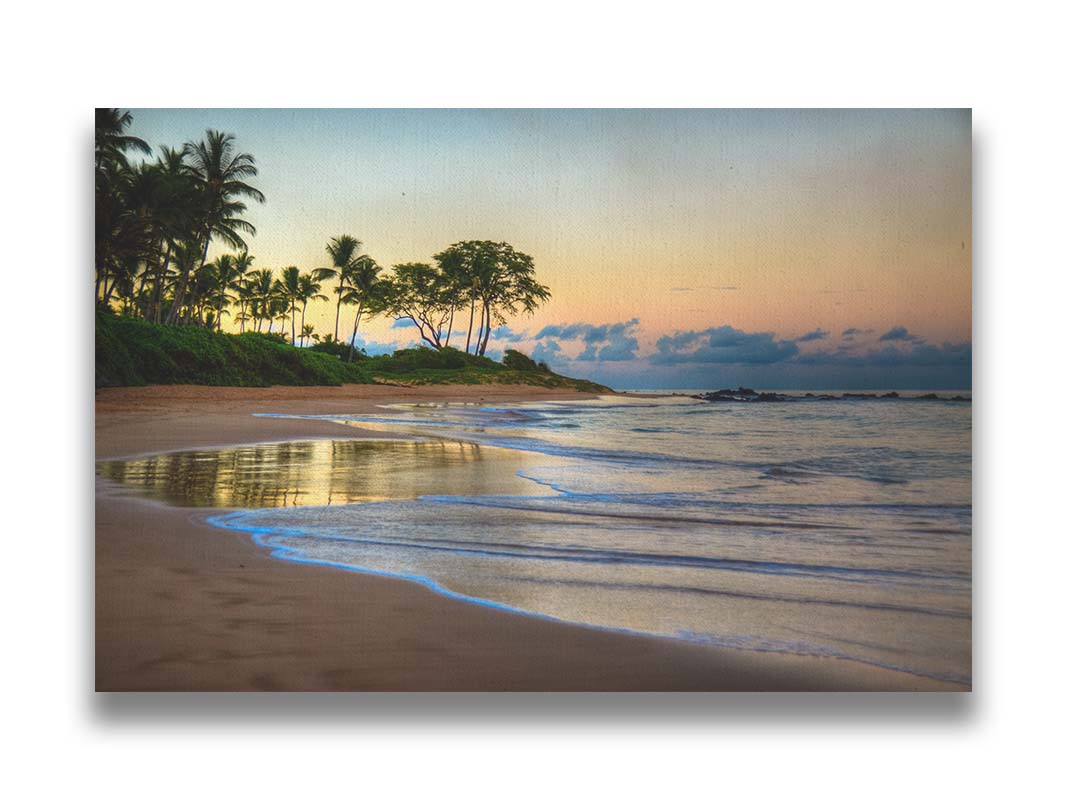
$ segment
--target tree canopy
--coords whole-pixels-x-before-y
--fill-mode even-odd
[[[99,306],[152,322],[223,330],[224,321],[240,330],[274,332],[275,323],[293,345],[319,339],[305,320],[309,304],[335,296],[335,332],[321,341],[337,348],[343,306],[355,307],[348,353],[353,356],[361,320],[379,314],[411,322],[425,345],[438,350],[450,346],[455,327],[467,316],[465,352],[484,356],[494,328],[514,315],[531,313],[550,298],[549,289],[536,280],[533,258],[504,242],[476,240],[456,242],[433,256],[433,263],[413,262],[397,264],[386,272],[363,248],[363,241],[346,232],[333,237],[325,244],[325,262],[306,269],[290,264],[277,275],[270,267],[254,268],[249,245],[257,230],[248,217],[250,203],[264,203],[266,198],[253,183],[259,172],[254,156],[241,151],[233,134],[212,130],[178,148],[161,145],[156,151],[129,131],[134,120],[128,111],[97,108],[95,124],[96,222],[96,295]],[[214,242],[222,251],[209,260]]]

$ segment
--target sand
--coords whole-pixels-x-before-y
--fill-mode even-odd
[[[756,691],[959,691],[962,687],[837,659],[736,651],[660,638],[604,631],[508,613],[447,598],[408,581],[275,560],[247,536],[210,527],[205,521],[214,510],[175,508],[139,498],[98,478],[96,504],[96,687],[98,691],[366,690],[474,691],[490,690],[571,691],[749,690]],[[253,413],[366,413],[386,403],[454,401],[493,402],[590,397],[586,395],[520,386],[350,387],[231,388],[182,386],[101,390],[96,397],[96,457],[110,458],[187,448],[301,439],[388,436],[321,421],[253,417]]]

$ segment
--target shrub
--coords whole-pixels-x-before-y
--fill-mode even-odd
[[[325,339],[311,346],[309,350],[348,360],[350,356],[350,347],[348,343],[334,340],[328,335]],[[356,347],[352,360],[357,361],[368,357],[362,348]]]
[[[446,347],[439,350],[423,347],[397,350],[391,355],[376,356],[364,362],[368,370],[383,374],[408,374],[421,371],[455,372],[469,368],[492,371],[499,371],[503,369],[501,365],[489,358],[468,354],[451,347]]]
[[[532,359],[523,353],[513,349],[506,349],[502,361],[504,367],[521,371],[537,371],[538,367],[537,363]]]
[[[240,386],[297,385],[339,385],[343,383],[365,383],[369,379],[356,365],[342,362],[335,357],[289,346],[277,336],[259,333],[224,334],[197,327],[178,327],[157,325],[138,319],[102,313],[96,319],[96,387],[180,383]]]
[[[398,350],[394,354],[370,357],[357,350],[357,361],[347,362],[348,345],[333,342],[321,343],[311,348],[297,348],[283,342],[278,336],[260,333],[224,334],[197,327],[160,326],[132,317],[100,312],[96,320],[96,387],[187,383],[191,384],[237,386],[303,385],[338,385],[345,383],[389,382],[394,374],[405,384],[472,384],[517,383],[574,388],[583,391],[602,391],[599,385],[558,376],[516,350],[506,351],[503,364],[449,347],[436,350],[423,347]],[[330,353],[330,347],[338,347],[340,352]]]

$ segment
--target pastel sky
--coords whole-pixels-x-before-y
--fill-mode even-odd
[[[247,215],[259,231],[249,245],[259,267],[326,266],[325,244],[332,235],[352,233],[381,265],[426,260],[452,242],[468,239],[504,240],[534,257],[539,278],[552,289],[552,301],[532,317],[515,319],[489,345],[497,351],[509,345],[544,358],[561,371],[627,387],[698,388],[744,383],[765,388],[969,388],[971,366],[971,124],[968,110],[167,110],[133,109],[133,133],[153,144],[180,144],[214,127],[235,134],[241,150],[255,155],[267,202]],[[381,318],[363,326],[360,340],[370,351],[412,343],[412,331]],[[332,312],[323,302],[309,319],[320,333],[332,332]]]

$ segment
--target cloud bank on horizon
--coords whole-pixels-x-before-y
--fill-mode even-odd
[[[529,333],[504,326],[490,339],[500,347],[518,349],[566,374],[592,379],[617,388],[640,389],[715,388],[741,384],[770,389],[969,389],[971,385],[972,350],[970,341],[933,344],[900,325],[881,332],[850,327],[837,334],[819,328],[789,339],[774,332],[750,332],[728,325],[672,332],[642,345],[640,319],[634,318],[626,321],[596,325],[585,322],[547,325]]]

